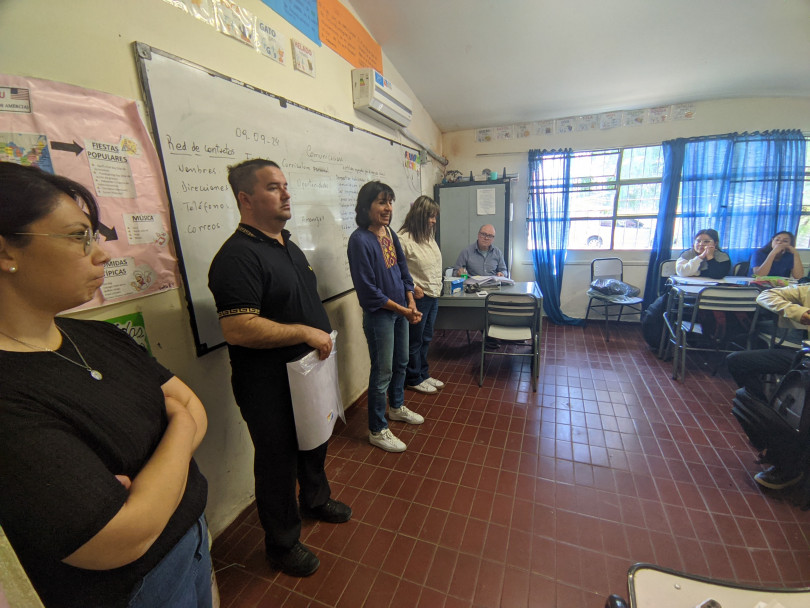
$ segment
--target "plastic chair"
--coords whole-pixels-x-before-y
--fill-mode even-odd
[[[677,259],[669,259],[661,262],[659,265],[659,274],[658,295],[659,297],[667,291],[666,284],[666,279],[676,274],[676,265]]]
[[[756,299],[760,291],[754,288],[731,286],[710,286],[702,289],[697,295],[697,299],[691,311],[684,316],[682,295],[676,312],[670,309],[664,313],[665,323],[668,333],[668,345],[674,347],[673,356],[673,379],[684,378],[686,356],[689,351],[698,351],[720,353],[726,353],[742,349],[750,349],[759,310]],[[706,335],[701,320],[703,314],[716,312],[731,313],[753,313],[746,335],[746,344],[742,346],[728,340],[720,341]],[[712,372],[717,372],[721,360]],[[703,339],[702,343],[696,342],[699,337]]]
[[[485,355],[515,356],[530,357],[532,362],[531,373],[532,390],[536,393],[539,370],[539,353],[541,322],[539,302],[532,294],[488,294],[485,303],[485,320],[483,333],[479,387],[483,385]],[[524,344],[528,341],[531,347],[530,352],[507,352],[509,344]],[[487,349],[487,341],[493,339],[507,343],[504,351]]]
[[[610,313],[608,309],[613,306],[619,307],[616,323],[620,322],[626,306],[631,309],[631,314],[641,315],[641,304],[643,300],[641,297],[613,296],[601,294],[589,289],[588,294],[590,298],[586,312],[585,322],[587,323],[591,309],[601,309],[605,321],[606,341],[609,341],[609,330]],[[591,264],[591,285],[595,279],[616,279],[623,282],[623,261],[615,256],[610,258],[595,258]]]

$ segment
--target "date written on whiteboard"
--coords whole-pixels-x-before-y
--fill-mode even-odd
[[[273,136],[269,136],[257,131],[250,131],[244,128],[236,127],[235,132],[236,136],[245,140],[263,144],[267,144],[275,147],[280,145],[280,142],[279,138]]]

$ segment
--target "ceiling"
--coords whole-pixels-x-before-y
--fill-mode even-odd
[[[443,132],[714,99],[749,97],[810,97],[810,0],[349,0],[366,27]]]

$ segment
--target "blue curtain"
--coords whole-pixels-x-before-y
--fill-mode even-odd
[[[645,293],[645,306],[654,298],[658,279],[658,264],[665,259],[679,255],[680,251],[670,251],[673,238],[677,236],[683,250],[691,246],[693,236],[699,230],[712,227],[719,232],[720,247],[730,255],[733,263],[748,261],[754,250],[768,243],[774,233],[783,230],[796,233],[800,217],[804,179],[806,142],[800,130],[736,134],[675,140],[664,142],[665,161],[657,231],[648,269]],[[679,200],[681,219],[679,231],[676,235],[673,228]]]
[[[529,234],[534,247],[532,255],[535,279],[543,294],[543,307],[548,319],[555,324],[583,325],[583,320],[569,317],[561,312],[560,297],[567,246],[568,228],[568,214],[572,149],[555,151],[529,150]]]
[[[673,257],[672,246],[677,202],[680,189],[680,180],[684,159],[684,146],[680,144],[683,140],[662,142],[664,163],[656,234],[655,232],[645,285],[643,307],[648,307],[657,296],[660,281],[658,269],[661,263]]]

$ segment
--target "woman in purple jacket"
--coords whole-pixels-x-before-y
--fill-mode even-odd
[[[376,180],[365,184],[359,191],[355,209],[357,228],[350,237],[348,245],[348,257],[352,279],[363,314],[363,326],[368,345],[371,364],[368,393],[369,443],[389,452],[403,452],[407,445],[392,434],[385,419],[386,395],[390,401],[389,420],[415,424],[424,423],[423,417],[404,406],[404,390],[405,374],[409,356],[408,339],[408,323],[418,323],[422,315],[417,309],[413,295],[414,286],[397,234],[388,227],[392,217],[394,194],[390,187]]]

